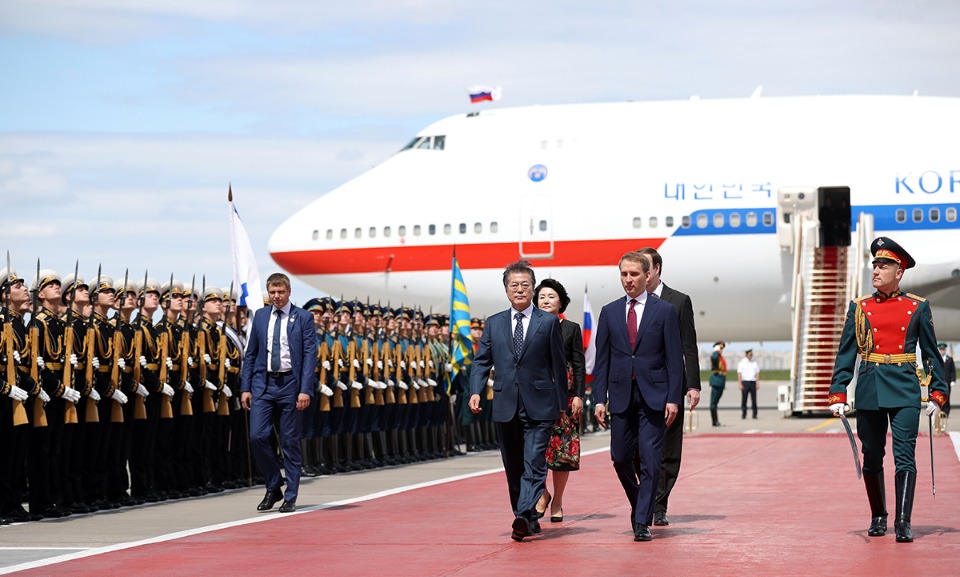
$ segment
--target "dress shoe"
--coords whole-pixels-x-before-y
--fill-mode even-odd
[[[512,531],[511,538],[518,542],[522,542],[523,538],[531,534],[530,529],[530,522],[524,514],[516,517],[512,525]]]
[[[277,502],[283,499],[282,493],[279,489],[274,491],[268,489],[263,499],[257,507],[257,511],[266,511],[272,509]]]
[[[654,516],[654,526],[664,526],[669,525],[669,521],[666,515],[666,511],[655,511]]]
[[[40,514],[45,518],[62,518],[70,516],[71,514],[69,511],[55,507],[51,507],[45,510]]]
[[[529,524],[530,528],[530,534],[540,534],[542,531],[539,520],[540,519],[532,516]]]
[[[547,499],[544,506],[544,510],[535,509],[534,511],[537,519],[541,518],[545,516],[547,508],[548,508],[552,500],[552,495],[547,494]]]
[[[296,504],[294,501],[284,500],[282,504],[279,509],[279,513],[291,513],[296,511]]]
[[[887,528],[887,515],[881,515],[872,517],[870,526],[868,530],[868,535],[872,537],[883,536],[885,535]]]
[[[551,514],[550,521],[553,522],[562,522],[563,520],[563,511],[561,507],[559,514],[553,515],[555,514]]]
[[[637,523],[634,530],[634,541],[648,541],[652,540],[652,535],[647,525],[643,524]]]

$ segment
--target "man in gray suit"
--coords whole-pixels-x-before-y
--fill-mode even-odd
[[[565,409],[567,401],[566,366],[558,317],[535,308],[532,302],[536,281],[534,273],[528,261],[519,261],[506,267],[503,274],[503,283],[511,308],[487,318],[471,370],[469,407],[473,413],[480,413],[480,395],[493,368],[494,372],[492,418],[499,428],[501,454],[507,478],[510,500],[514,515],[511,538],[521,542],[525,536],[541,532],[535,506],[544,491],[547,471],[545,453],[551,426]]]

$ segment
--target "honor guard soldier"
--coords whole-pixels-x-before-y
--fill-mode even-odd
[[[225,392],[221,392],[218,412],[223,418],[226,411],[227,433],[225,479],[224,488],[236,488],[248,485],[247,478],[252,463],[245,458],[249,455],[246,430],[247,413],[241,410],[237,394],[227,397]],[[222,319],[218,324],[223,332],[225,350],[221,351],[224,361],[221,371],[224,376],[224,389],[232,392],[241,390],[240,375],[244,344],[238,329],[238,309],[235,292],[232,286],[222,290],[224,297],[224,307]]]
[[[201,348],[198,352],[201,365],[201,378],[204,388],[202,395],[202,425],[204,437],[206,489],[212,492],[222,492],[225,479],[225,449],[227,441],[227,422],[218,415],[218,405],[221,393],[228,398],[232,397],[232,391],[226,384],[222,378],[220,367],[225,360],[222,356],[221,346],[225,346],[221,329],[217,323],[221,318],[223,307],[223,296],[220,288],[207,287],[201,299],[202,316],[198,325],[198,344]]]
[[[120,405],[120,417],[111,416],[113,421],[120,424],[113,431],[118,435],[119,449],[118,460],[111,463],[108,474],[109,499],[125,506],[144,504],[143,498],[132,496],[127,492],[130,488],[129,465],[133,448],[133,425],[135,420],[145,418],[143,398],[149,394],[145,387],[133,378],[135,368],[140,362],[134,355],[134,344],[135,328],[132,323],[133,312],[137,309],[137,287],[125,273],[124,278],[116,279],[114,285],[116,313],[110,321],[115,330],[115,335],[119,334],[119,338],[115,338],[114,344],[119,350],[114,353],[119,356],[114,361],[118,369],[119,384],[121,391],[129,400],[125,403],[114,402]]]
[[[450,352],[449,343],[440,339],[443,315],[428,315],[424,321],[427,342],[424,351],[426,358],[426,379],[435,399],[429,404],[428,429],[428,451],[436,458],[444,458],[449,455],[451,447],[446,436],[448,422],[450,385],[448,369],[450,365]]]
[[[160,382],[168,385],[174,394],[162,400],[161,415],[170,418],[161,418],[157,438],[157,470],[156,485],[158,490],[164,492],[168,498],[175,499],[189,495],[188,456],[187,452],[189,427],[192,413],[187,387],[192,388],[189,379],[188,354],[184,354],[184,347],[190,342],[184,340],[184,331],[179,319],[184,309],[183,283],[171,278],[160,287],[160,307],[164,313],[156,325],[162,362],[159,376]]]
[[[380,373],[380,380],[385,386],[383,390],[384,404],[378,417],[384,451],[384,462],[388,465],[395,465],[400,462],[399,443],[396,425],[396,421],[399,409],[399,395],[396,378],[398,369],[395,365],[395,350],[398,342],[397,337],[396,323],[393,309],[388,305],[381,308],[381,316],[377,339],[379,352],[377,366]]]
[[[12,269],[3,268],[0,272],[0,294],[3,300],[2,317],[3,328],[0,334],[0,358],[2,362],[0,369],[0,459],[0,524],[11,522],[24,522],[42,519],[42,515],[29,513],[22,507],[20,495],[25,494],[27,488],[22,481],[25,475],[28,443],[30,432],[30,419],[40,387],[30,376],[30,349],[27,338],[27,330],[20,312],[29,302],[30,296],[22,278]]]
[[[325,330],[323,324],[324,305],[321,298],[312,298],[305,303],[303,308],[311,314],[318,348],[317,361],[317,369],[315,375],[314,389],[318,403],[312,403],[303,412],[303,438],[301,442],[301,447],[303,458],[302,476],[313,477],[327,473],[323,458],[321,438],[322,420],[326,413],[319,410],[319,398],[321,394],[319,387],[319,373],[321,369],[321,350]]]
[[[886,237],[878,237],[871,245],[873,260],[872,284],[876,291],[850,303],[840,342],[829,396],[830,410],[843,418],[847,409],[846,388],[856,375],[856,402],[858,435],[862,443],[863,461],[862,472],[872,516],[868,536],[883,536],[888,528],[883,466],[888,420],[892,431],[895,477],[896,512],[895,529],[897,542],[912,542],[911,517],[916,479],[915,449],[921,408],[921,383],[929,385],[929,400],[925,408],[926,416],[934,418],[946,400],[946,386],[942,379],[942,363],[938,350],[930,307],[924,298],[901,291],[899,287],[904,271],[916,265],[915,261],[900,245]]]

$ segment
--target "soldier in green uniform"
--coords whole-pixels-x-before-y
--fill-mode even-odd
[[[929,380],[930,399],[925,409],[926,415],[933,419],[946,400],[946,386],[942,379],[942,362],[937,350],[935,333],[929,304],[921,297],[900,291],[899,284],[905,271],[917,263],[896,241],[880,236],[872,242],[873,266],[872,282],[876,292],[850,302],[840,343],[829,395],[830,410],[841,417],[848,410],[846,388],[856,376],[857,427],[864,457],[862,471],[872,517],[868,536],[882,536],[886,533],[887,521],[883,467],[888,422],[892,432],[896,490],[896,512],[895,525],[897,542],[912,542],[911,517],[916,479],[915,449],[921,406],[920,380],[923,367]]]

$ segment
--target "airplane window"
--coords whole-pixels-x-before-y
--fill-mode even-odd
[[[904,223],[906,220],[906,211],[903,209],[897,209],[897,210],[895,214],[895,218],[897,223]]]
[[[544,141],[541,141],[541,149],[546,149],[548,145],[548,143],[546,140],[542,140]]]
[[[497,233],[498,231],[498,222],[494,221],[490,223],[490,232],[493,233]]]
[[[459,233],[464,235],[467,231],[467,224],[465,223],[460,223],[459,226]]]
[[[332,240],[333,236],[333,230],[331,229],[327,229],[326,234],[326,240]]]
[[[312,234],[312,239],[315,241],[319,239],[319,232],[318,230],[314,230]]]
[[[414,236],[420,236],[421,232],[421,226],[419,225],[414,225],[413,232]]]
[[[764,212],[762,218],[763,225],[768,227],[774,225],[774,217],[773,213],[769,212]]]
[[[445,135],[434,136],[434,150],[444,150],[445,146]]]
[[[358,239],[362,237],[362,232],[361,228],[357,227],[354,232],[354,236]]]
[[[945,218],[947,222],[955,222],[957,218],[957,213],[956,208],[952,207],[948,207],[945,212]]]
[[[723,228],[725,219],[723,213],[715,213],[713,216],[713,226],[716,228]]]
[[[474,225],[474,232],[478,234],[482,233],[482,223],[478,222],[477,221]]]
[[[671,228],[674,226],[674,217],[670,216],[666,217],[665,222],[666,227]]]
[[[390,237],[391,235],[391,227],[385,225],[383,233],[384,237]]]
[[[919,208],[917,208],[913,210],[912,220],[916,223],[922,222],[923,218],[923,210]]]
[[[432,236],[436,234],[436,225],[432,224],[428,226],[428,234]]]
[[[929,208],[929,218],[930,222],[939,222],[940,218],[940,212],[938,208]]]
[[[418,149],[430,149],[431,147],[431,137],[427,136],[428,137],[423,137],[421,141],[417,146]]]
[[[411,141],[402,148],[401,151],[410,149],[414,147],[418,142],[419,141],[419,137],[414,137]]]
[[[756,213],[752,212],[748,212],[746,216],[745,222],[748,227],[756,227],[758,222]]]
[[[697,228],[703,229],[707,227],[708,222],[708,218],[706,214],[699,214],[697,217]]]
[[[347,230],[344,228],[342,228],[340,232],[340,238],[342,239],[346,239],[347,237]]]
[[[650,217],[649,222],[650,229],[651,228],[656,228],[658,223],[658,221],[657,217]]]
[[[398,235],[402,237],[406,235],[406,226],[401,224],[398,228]]]
[[[371,238],[375,238],[376,236],[377,231],[376,227],[370,227],[369,230],[369,237]]]
[[[783,216],[783,220],[784,224],[789,224],[791,221],[791,214],[789,213],[784,213]]]
[[[735,212],[730,214],[729,220],[730,226],[736,228],[740,226],[741,222],[741,217],[739,213]]]
[[[642,219],[639,217],[634,217],[633,220],[633,227],[637,229],[641,228],[642,224]]]
[[[447,235],[451,234],[452,227],[449,223],[444,225],[443,230],[444,234]]]
[[[681,222],[681,227],[684,228],[689,228],[691,224],[691,222],[690,217],[686,215],[682,217]]]
[[[547,229],[547,221],[545,220],[540,220],[539,223],[539,230],[542,231],[546,231]]]

